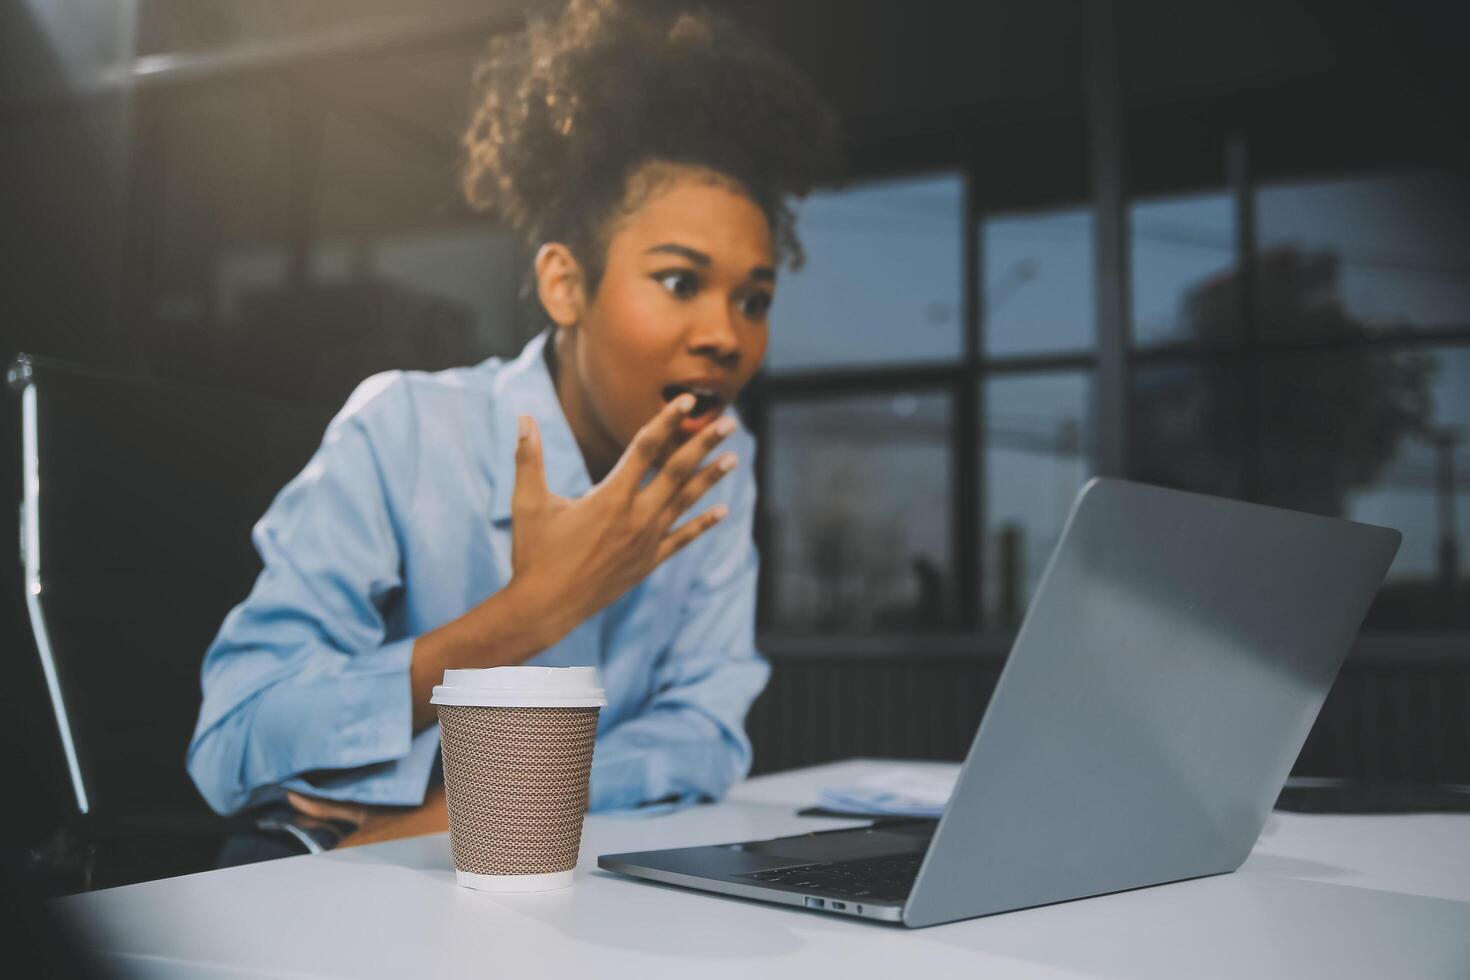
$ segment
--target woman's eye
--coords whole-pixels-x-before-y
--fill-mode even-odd
[[[753,293],[746,296],[741,302],[741,308],[743,315],[750,319],[757,320],[764,318],[769,310],[773,298],[768,293]]]
[[[685,270],[669,270],[655,275],[654,279],[658,282],[672,295],[680,299],[687,299],[692,297],[698,292],[699,282],[697,276],[692,272]]]

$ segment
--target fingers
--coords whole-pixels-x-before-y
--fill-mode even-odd
[[[515,455],[516,469],[512,501],[512,514],[539,507],[548,495],[539,429],[531,416],[521,414],[518,418],[518,437]]]
[[[684,483],[665,506],[662,514],[663,526],[665,530],[672,525],[687,511],[691,508],[719,481],[735,469],[739,460],[733,452],[725,452]]]
[[[706,476],[708,469],[700,470],[700,464],[715,447],[735,430],[736,424],[733,417],[726,414],[705,427],[665,460],[657,475],[644,491],[652,508],[662,510],[679,499],[691,483]],[[703,488],[686,499],[681,507],[677,505],[671,521],[695,502],[705,490],[733,467],[732,463],[716,473]]]
[[[636,490],[649,470],[660,465],[676,445],[680,424],[697,403],[693,395],[684,393],[673,399],[652,419],[640,429],[607,479],[620,481],[630,493]]]
[[[327,820],[331,819],[342,820],[361,825],[368,815],[365,805],[336,801],[322,800],[301,795],[293,791],[287,791],[288,801],[292,808],[307,816]]]
[[[668,558],[692,542],[726,517],[729,511],[722,503],[691,519],[663,538],[658,549],[656,563],[660,564]]]

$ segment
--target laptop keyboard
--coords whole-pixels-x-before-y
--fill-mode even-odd
[[[911,890],[923,858],[923,852],[860,860],[821,863],[741,874],[737,877],[797,888],[804,888],[874,901],[894,902],[905,900]]]

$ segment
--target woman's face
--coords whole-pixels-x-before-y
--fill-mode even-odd
[[[639,429],[677,395],[689,390],[698,396],[696,415],[684,421],[684,433],[689,436],[718,417],[755,373],[765,353],[768,337],[767,316],[774,290],[775,268],[771,230],[763,211],[748,196],[700,171],[688,170],[659,184],[640,205],[616,225],[609,242],[603,277],[559,347],[558,395],[595,480],[609,470]]]

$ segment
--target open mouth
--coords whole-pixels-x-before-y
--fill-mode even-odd
[[[724,401],[723,396],[713,389],[696,386],[669,384],[662,389],[662,396],[666,403],[684,393],[692,394],[696,400],[693,408],[689,415],[691,419],[700,418],[720,408]]]

